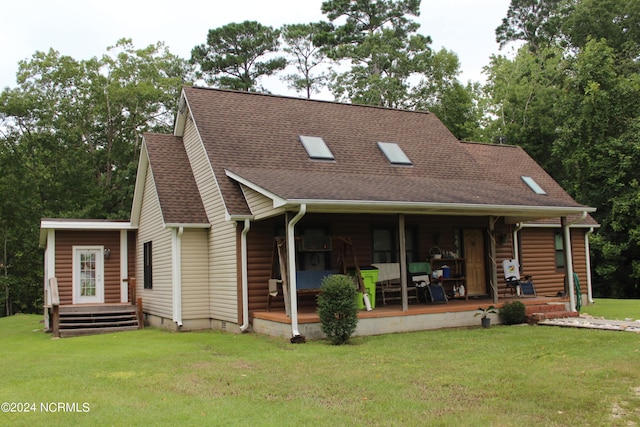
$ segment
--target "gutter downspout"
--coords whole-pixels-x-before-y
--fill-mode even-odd
[[[180,329],[183,325],[182,318],[181,279],[181,239],[184,232],[184,227],[179,227],[178,230],[174,229],[173,238],[174,261],[173,272],[173,320]]]
[[[519,248],[519,239],[518,234],[520,230],[524,227],[524,223],[517,223],[517,224],[512,233],[513,253],[513,259],[515,259],[518,263],[519,266],[520,264],[518,246]]]
[[[251,227],[251,223],[249,219],[244,219],[244,227],[241,234],[241,264],[242,286],[242,300],[243,322],[240,328],[240,332],[244,332],[249,328],[248,296],[248,276],[247,278],[248,270],[247,245],[247,235]]]
[[[575,303],[576,301],[573,274],[572,251],[569,225],[566,217],[561,217],[561,223],[563,235],[563,241],[565,256],[565,270],[569,295],[569,301],[570,305],[569,309],[572,313],[576,311]]]
[[[295,226],[306,213],[306,204],[301,204],[299,212],[288,222],[287,229],[287,236],[288,268],[290,291],[290,304],[291,314],[290,312],[292,333],[294,338],[300,336],[298,328],[297,297],[296,265],[295,242]]]
[[[589,236],[594,232],[594,228],[592,226],[585,234],[585,251],[586,267],[587,283],[588,301],[590,305],[594,303],[592,291],[592,283],[591,268],[590,253],[590,249]]]

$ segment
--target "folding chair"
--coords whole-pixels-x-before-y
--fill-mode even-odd
[[[503,266],[505,281],[505,286],[504,297],[506,297],[507,291],[511,291],[511,295],[524,296],[536,296],[535,288],[532,280],[532,276],[524,276],[524,280],[521,280],[519,268],[520,268],[518,261],[514,259],[508,259],[503,261]]]

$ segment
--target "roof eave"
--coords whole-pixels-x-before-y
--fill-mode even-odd
[[[130,221],[86,220],[54,219],[42,219],[40,226],[40,236],[39,243],[42,248],[46,241],[48,230],[84,230],[107,231],[136,230],[137,226],[133,225]]]
[[[594,212],[595,208],[583,206],[538,206],[450,203],[416,202],[388,201],[342,200],[288,199],[281,205],[286,208],[293,208],[306,203],[308,212],[331,213],[329,212],[378,213],[434,214],[449,214],[471,216],[490,215],[510,217],[515,223],[538,218],[552,218]]]
[[[211,224],[207,223],[165,223],[163,228],[180,228],[201,229],[207,229],[211,228]]]

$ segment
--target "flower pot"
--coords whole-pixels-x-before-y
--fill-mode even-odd
[[[483,328],[489,328],[490,326],[491,319],[488,317],[481,319],[481,324]]]

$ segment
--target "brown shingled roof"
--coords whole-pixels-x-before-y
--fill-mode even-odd
[[[165,224],[209,224],[195,181],[182,140],[183,139],[169,135],[146,133],[144,137],[150,165],[159,199],[162,213]]]
[[[225,175],[227,171],[284,199],[309,201],[336,200],[357,202],[420,203],[532,206],[581,208],[522,150],[514,148],[515,170],[504,173],[501,166],[491,165],[491,155],[483,149],[460,143],[433,114],[242,92],[186,87],[184,91],[188,105],[210,160],[229,214],[246,214],[248,208],[237,182]],[[335,157],[335,161],[320,161],[310,159],[299,140],[300,135],[322,137]],[[375,144],[379,141],[397,143],[412,161],[412,166],[391,165]],[[513,174],[530,174],[547,186],[549,195],[536,195],[520,181],[513,181]]]

